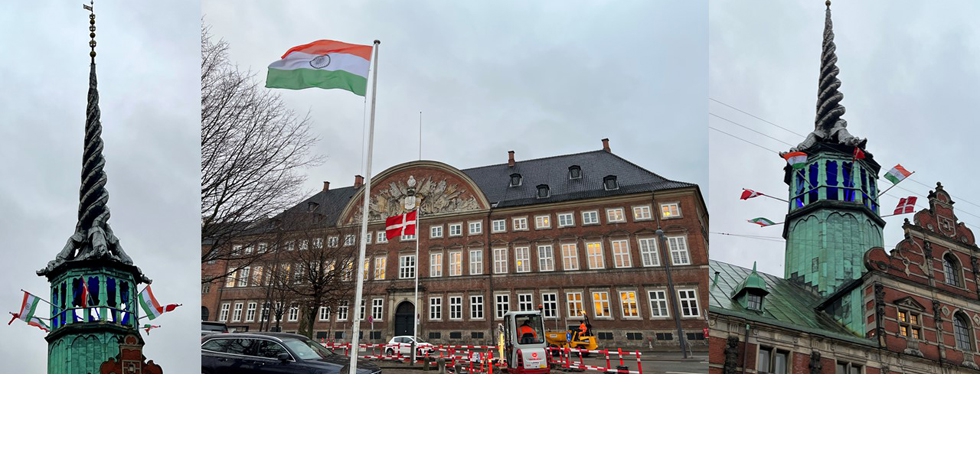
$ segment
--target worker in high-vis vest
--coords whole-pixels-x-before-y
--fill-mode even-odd
[[[528,320],[525,320],[522,325],[518,329],[518,336],[520,343],[527,343],[525,339],[526,335],[530,334],[530,338],[533,343],[538,341],[537,335],[533,328],[530,325]]]
[[[587,332],[587,327],[584,321],[580,321],[580,323],[578,327],[579,331],[579,336],[582,337],[586,336]]]

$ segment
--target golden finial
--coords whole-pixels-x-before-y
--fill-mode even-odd
[[[825,3],[828,8],[831,6],[831,0],[826,0],[826,2]]]
[[[83,8],[90,11],[89,20],[90,18],[90,40],[89,44],[91,48],[90,54],[91,58],[91,61],[94,65],[94,61],[96,54],[95,50],[96,44],[95,38],[96,34],[94,7],[94,0],[90,0],[90,5],[83,4]]]

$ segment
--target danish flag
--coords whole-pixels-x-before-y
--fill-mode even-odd
[[[411,212],[393,216],[386,219],[386,239],[391,240],[397,237],[405,235],[416,235],[417,209]]]
[[[910,213],[914,212],[915,204],[917,200],[917,196],[910,196],[905,198],[901,198],[895,210],[894,214],[896,215],[906,213]]]

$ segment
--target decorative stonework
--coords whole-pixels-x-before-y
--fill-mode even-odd
[[[447,213],[454,213],[480,210],[481,206],[477,198],[464,185],[442,178],[436,178],[430,175],[418,178],[414,174],[405,179],[393,178],[372,194],[369,206],[369,221],[375,222],[382,221],[388,217],[410,211],[417,207],[422,216]],[[360,222],[361,211],[360,207],[352,214],[346,223],[355,223]]]
[[[739,338],[736,336],[729,336],[727,339],[726,347],[724,351],[725,359],[723,370],[723,373],[728,374],[733,374],[737,373],[738,363],[738,350]]]

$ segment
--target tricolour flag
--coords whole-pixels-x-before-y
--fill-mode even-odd
[[[900,214],[906,213],[910,213],[914,212],[915,204],[918,198],[914,196],[909,196],[911,197],[901,198],[894,212],[895,215]]]
[[[152,329],[162,327],[158,325],[144,324],[146,325],[142,326],[147,334],[148,335]]]
[[[393,216],[386,219],[386,239],[390,240],[403,235],[416,235],[417,209],[411,212]]]
[[[885,178],[894,184],[898,185],[897,184],[912,174],[899,164],[895,166],[885,174]]]
[[[743,187],[743,191],[740,197],[741,200],[745,200],[756,197],[760,196],[764,196],[764,194],[748,189],[744,189]]]
[[[169,304],[165,306],[160,305],[155,298],[149,285],[139,294],[139,303],[142,309],[146,314],[148,320],[153,320],[155,319],[164,313],[174,310],[179,304]]]
[[[299,89],[313,88],[332,89],[344,89],[365,97],[369,66],[373,49],[371,45],[359,45],[330,40],[319,40],[311,43],[294,47],[288,50],[281,59],[269,65],[266,86],[268,88]]]
[[[804,168],[807,160],[807,155],[805,152],[793,151],[795,152],[781,153],[780,156],[786,160],[788,165],[795,169],[800,169]]]
[[[34,316],[41,299],[25,291],[21,306],[19,312],[15,313],[11,312],[12,317],[8,324],[9,326],[16,319],[20,319],[26,322],[30,325],[37,327],[47,332],[49,332],[47,325],[42,321]]]
[[[766,218],[762,217],[752,219],[748,220],[748,222],[756,224],[762,227],[774,225],[776,224],[772,221]]]

